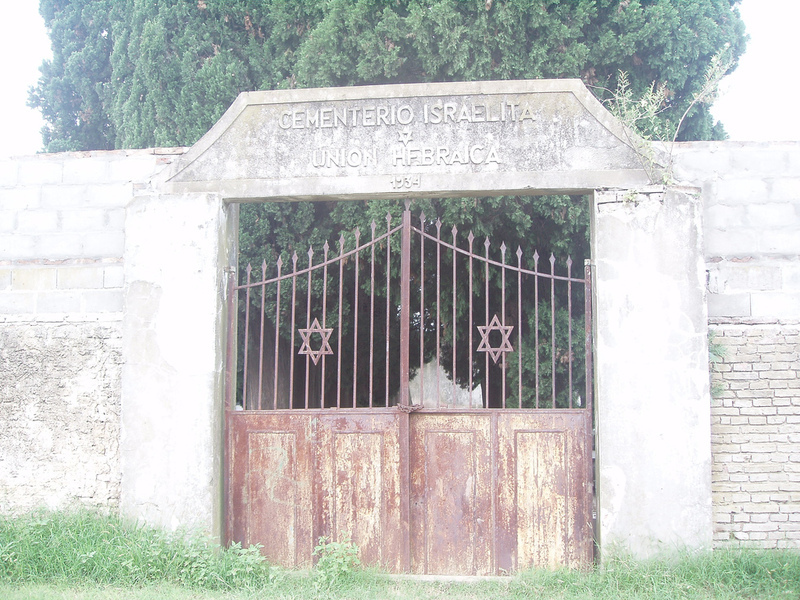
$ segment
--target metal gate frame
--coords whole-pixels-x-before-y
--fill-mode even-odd
[[[522,269],[521,250],[517,250],[517,266],[506,265],[504,243],[501,262],[490,260],[488,239],[483,257],[472,253],[473,237],[470,233],[468,250],[458,247],[454,227],[452,245],[441,239],[441,222],[436,222],[436,237],[427,232],[422,214],[419,228],[412,226],[408,202],[400,225],[393,228],[387,218],[387,232],[376,238],[374,222],[371,241],[346,253],[341,239],[339,256],[329,260],[327,243],[323,262],[313,266],[311,249],[308,268],[298,270],[295,253],[292,274],[282,275],[280,258],[277,277],[267,280],[265,262],[260,281],[239,283],[234,272],[228,278],[229,326],[226,373],[225,457],[226,541],[249,545],[270,540],[271,547],[263,550],[272,561],[290,566],[308,566],[316,540],[350,534],[361,543],[362,560],[394,572],[462,574],[500,574],[532,566],[588,566],[594,559],[592,511],[593,485],[593,396],[591,271],[587,260],[583,280],[571,276],[572,260],[567,259],[567,277],[555,275],[555,257],[550,256],[550,274],[538,270],[538,254],[534,254],[534,270]],[[536,408],[522,408],[522,358],[519,352],[519,407],[506,406],[506,354],[512,350],[503,299],[502,315],[489,318],[487,300],[485,324],[478,326],[487,374],[490,360],[502,359],[502,401],[500,409],[425,407],[410,404],[409,375],[411,251],[411,233],[419,234],[422,265],[426,238],[437,246],[437,296],[441,247],[469,258],[470,321],[472,317],[472,260],[482,261],[488,275],[489,265],[501,268],[504,293],[506,272],[516,272],[519,292],[522,274],[532,275],[536,283],[536,345],[538,349],[538,294],[540,278],[550,282],[551,301],[555,307],[554,282],[566,282],[570,304],[573,285],[585,285],[585,403],[573,407],[572,353],[569,349],[569,406],[557,409],[555,375],[549,407],[539,406],[538,350],[536,358]],[[333,330],[319,321],[310,317],[311,271],[326,268],[351,257],[357,262],[360,253],[394,234],[401,230],[400,349],[400,385],[396,404],[390,404],[387,380],[385,406],[373,406],[371,374],[369,408],[355,408],[355,384],[353,408],[344,407],[338,393],[336,407],[324,408],[324,384],[320,408],[308,407],[308,368],[304,408],[278,408],[279,326],[275,327],[273,402],[265,411],[262,401],[264,334],[263,290],[265,285],[307,275],[309,284],[309,305],[299,353],[315,364],[333,352],[327,344]],[[251,289],[262,289],[258,398],[255,409],[248,402],[245,382],[241,407],[236,404],[237,292],[244,290],[249,311]],[[453,494],[431,495],[433,487],[470,481],[473,493],[462,494],[455,509]],[[562,507],[524,509],[527,502],[536,502],[546,492],[565,499]],[[541,543],[548,527],[562,527],[563,550],[558,540]],[[555,373],[555,309],[551,309],[551,370]],[[479,453],[458,464],[451,457],[473,449]],[[465,530],[470,538],[471,551],[458,550]],[[424,310],[424,267],[420,276],[420,311]],[[294,380],[295,338],[292,329],[291,384]],[[473,322],[469,324],[469,354],[472,362]],[[377,541],[362,531],[381,530]],[[314,349],[310,336],[319,334],[320,346]],[[490,334],[500,334],[500,345],[490,342]],[[437,313],[437,364],[439,360],[439,317]],[[519,296],[517,323],[521,323],[522,302]],[[276,315],[280,315],[280,290],[278,286]],[[245,317],[245,336],[248,340],[249,315]],[[491,515],[491,523],[474,515]],[[293,539],[280,540],[291,530]],[[388,321],[387,317],[387,375],[388,379]],[[469,390],[474,386],[470,369]]]

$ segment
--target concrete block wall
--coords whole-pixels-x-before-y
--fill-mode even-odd
[[[712,366],[712,478],[715,546],[800,547],[800,142],[765,143],[697,142],[676,145],[676,176],[703,188],[705,247],[711,340],[722,348],[723,358]]]
[[[108,510],[118,505],[120,493],[120,463],[119,459],[121,356],[122,341],[119,323],[107,321],[27,321],[20,319],[0,321],[0,480],[0,513],[15,513],[43,507],[62,508],[77,504]]]
[[[123,309],[123,255],[125,239],[125,210],[132,197],[134,185],[146,181],[161,164],[171,159],[171,155],[146,150],[93,153],[71,153],[25,157],[0,162],[0,315],[26,315],[49,319],[71,315],[119,315]]]
[[[56,508],[76,503],[108,508],[120,503],[120,404],[122,361],[122,323],[124,304],[124,258],[126,211],[136,189],[183,150],[142,150],[132,151],[71,153],[23,157],[0,161],[0,374],[0,513],[45,506]]]
[[[735,142],[695,142],[677,144],[675,151],[675,177],[699,186],[703,189],[705,247],[708,275],[708,308],[710,317],[774,319],[778,317],[800,319],[800,142],[751,143]]]

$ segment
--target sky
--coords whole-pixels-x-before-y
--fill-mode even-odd
[[[795,100],[800,96],[800,81],[791,66],[798,55],[796,35],[800,17],[800,0],[743,0],[740,9],[750,38],[746,52],[740,59],[739,67],[721,83],[719,97],[713,107],[714,116],[723,122],[731,140],[756,141],[800,140],[800,114]],[[43,122],[38,112],[26,106],[29,87],[35,85],[39,75],[39,67],[43,60],[52,56],[44,23],[38,12],[38,0],[17,0],[4,7],[4,17],[0,22],[0,76],[4,89],[0,99],[0,114],[4,114],[4,124],[0,140],[0,158],[39,152],[42,145],[40,131]]]

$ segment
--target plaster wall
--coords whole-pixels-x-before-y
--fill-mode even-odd
[[[41,155],[0,161],[0,513],[18,512],[39,507],[62,508],[80,504],[113,511],[120,503],[121,468],[119,450],[122,370],[122,322],[124,307],[124,254],[126,211],[135,187],[172,159],[176,151],[145,150]]]
[[[702,255],[701,203],[698,190],[671,188],[634,194],[615,192],[597,192],[594,197],[593,250],[595,265],[596,323],[596,432],[597,440],[598,536],[604,556],[618,548],[643,558],[666,549],[710,547],[712,526],[709,391],[707,364],[707,317],[705,307],[705,267]]]
[[[138,194],[128,206],[125,249],[126,311],[123,320],[123,342],[121,462],[123,474],[121,493],[122,512],[168,528],[192,525],[221,536],[221,493],[222,405],[224,376],[225,272],[223,268],[234,248],[236,231],[235,206],[228,207],[213,194],[171,195]]]

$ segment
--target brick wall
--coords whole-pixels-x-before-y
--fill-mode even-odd
[[[120,412],[126,209],[137,186],[141,186],[179,151],[138,150],[134,151],[71,153],[33,156],[0,161],[0,512],[8,513],[43,506],[58,508],[75,504],[112,508],[120,502]]]
[[[712,340],[725,348],[723,361],[712,365],[712,386],[717,390],[712,402],[713,503],[715,522],[714,538],[716,546],[800,547],[800,305],[800,143],[691,142],[676,146],[676,177],[702,188],[704,205],[704,241],[708,280],[708,308]]]
[[[800,548],[800,322],[764,322],[723,319],[711,322],[712,340],[722,348],[722,360],[712,365],[712,385],[714,392],[712,403],[712,486],[715,528],[714,541],[717,546],[751,546],[773,548]]]

